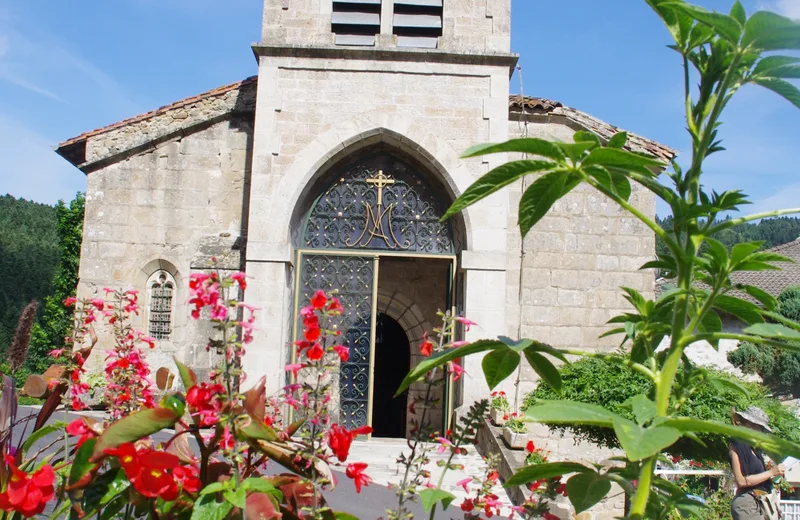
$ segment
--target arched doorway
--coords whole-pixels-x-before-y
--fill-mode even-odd
[[[372,418],[373,435],[379,437],[401,438],[406,436],[407,391],[395,398],[395,392],[399,387],[405,375],[410,369],[410,344],[409,339],[402,325],[386,314],[380,313],[377,318],[373,372],[375,376],[373,385]]]
[[[365,149],[333,166],[316,184],[314,199],[306,203],[293,234],[296,249],[295,312],[318,290],[336,291],[345,309],[337,324],[343,341],[350,349],[349,361],[340,364],[338,394],[333,396],[333,420],[349,428],[371,423],[377,435],[405,436],[411,416],[407,413],[409,401],[419,389],[413,386],[407,400],[391,398],[411,366],[420,361],[419,353],[413,353],[413,346],[420,344],[421,338],[405,338],[398,332],[389,343],[404,345],[403,361],[380,352],[386,345],[379,342],[379,328],[396,331],[397,317],[380,317],[378,307],[379,286],[406,293],[411,300],[423,298],[429,301],[425,311],[434,323],[437,310],[453,310],[455,303],[456,255],[460,247],[452,221],[440,221],[451,199],[423,165],[389,146],[382,144]],[[448,384],[438,411],[427,415],[438,421],[434,428],[446,428],[453,399]]]

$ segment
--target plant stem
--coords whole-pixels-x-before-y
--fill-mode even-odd
[[[640,478],[638,484],[637,489],[631,504],[631,509],[629,518],[633,520],[643,519],[649,497],[653,474],[658,456],[655,455],[645,460],[640,471]]]

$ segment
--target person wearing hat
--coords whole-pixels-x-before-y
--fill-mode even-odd
[[[742,441],[734,439],[729,446],[729,454],[732,471],[737,489],[736,494],[731,505],[731,513],[734,520],[763,520],[766,516],[760,498],[771,494],[773,489],[772,478],[784,475],[784,466],[780,464],[767,469],[764,462],[763,453]],[[734,418],[734,424],[750,428],[757,431],[773,432],[769,427],[767,414],[759,408],[752,406],[744,411],[735,411]]]

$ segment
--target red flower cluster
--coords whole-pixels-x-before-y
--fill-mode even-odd
[[[180,466],[180,460],[175,455],[150,449],[136,449],[132,443],[121,444],[118,448],[106,450],[106,454],[117,457],[120,464],[134,488],[145,497],[152,498],[160,498],[166,501],[176,500],[181,488],[189,493],[195,493],[200,490],[201,483],[198,476],[198,470],[192,466]]]
[[[66,426],[66,432],[71,436],[80,436],[76,446],[79,447],[87,440],[97,436],[97,433],[89,427],[83,418],[80,418],[73,421]]]
[[[194,309],[190,312],[193,319],[199,319],[201,310],[206,307],[210,307],[210,316],[213,321],[222,321],[228,318],[228,309],[221,295],[220,288],[220,282],[217,273],[213,272],[209,274],[203,273],[193,273],[190,277],[189,288],[192,295],[189,301],[189,305],[194,305]],[[244,277],[241,277],[241,281],[244,282]]]
[[[42,513],[47,502],[54,497],[54,483],[56,475],[52,467],[48,464],[31,474],[21,471],[14,463],[13,457],[6,455],[6,462],[11,470],[11,475],[8,481],[6,490],[0,494],[0,509],[9,512],[17,512],[26,517],[32,517]]]
[[[352,442],[357,435],[366,435],[372,433],[373,429],[369,426],[363,426],[350,430],[336,424],[332,424],[328,434],[328,444],[331,449],[340,462],[345,462],[349,454],[350,447]]]
[[[219,413],[222,406],[222,401],[219,397],[225,394],[225,388],[220,384],[215,384],[201,383],[190,388],[186,395],[186,401],[190,408],[198,414],[200,426],[211,426],[219,422]]]
[[[301,309],[300,314],[303,320],[304,332],[304,339],[295,342],[299,354],[305,354],[309,361],[315,362],[321,360],[325,354],[325,350],[320,342],[322,332],[318,310],[330,316],[341,314],[343,308],[338,300],[334,297],[329,298],[321,289],[315,293],[311,300],[311,304]],[[338,345],[331,348],[338,354],[343,363],[349,360],[349,347]]]

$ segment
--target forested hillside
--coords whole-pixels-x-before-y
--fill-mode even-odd
[[[748,241],[764,241],[763,250],[800,238],[800,218],[794,217],[780,217],[771,219],[764,219],[757,223],[746,223],[724,231],[714,237],[729,248],[738,243]],[[672,229],[672,216],[662,219],[656,218],[658,223],[665,229]],[[666,247],[657,237],[656,248],[658,253],[668,252]]]
[[[57,229],[57,215],[54,207],[4,195],[0,197],[0,353],[4,353],[16,328],[18,318],[23,308],[33,299],[41,300],[51,292],[53,279],[59,260],[59,249]]]

